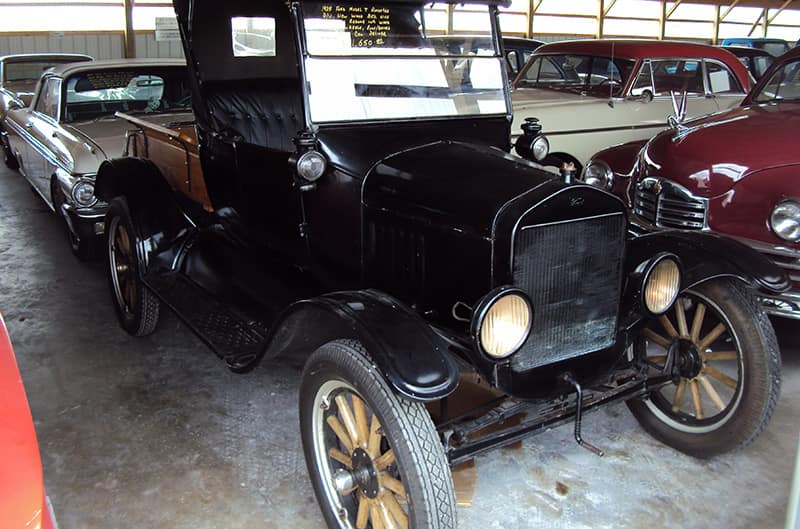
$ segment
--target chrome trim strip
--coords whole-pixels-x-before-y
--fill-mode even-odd
[[[26,130],[14,121],[12,120],[6,120],[6,123],[10,125],[13,130],[29,144],[35,148],[37,152],[47,160],[50,164],[55,166],[70,174],[72,171],[64,162],[53,155],[52,151],[43,144]]]

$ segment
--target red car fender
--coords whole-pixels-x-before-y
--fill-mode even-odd
[[[0,409],[0,454],[3,470],[0,474],[0,519],[4,528],[17,529],[41,527],[46,528],[54,527],[44,493],[42,470],[37,439],[28,402],[11,344],[2,317],[0,317],[0,402],[4,403]]]

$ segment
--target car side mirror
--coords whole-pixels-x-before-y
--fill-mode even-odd
[[[21,100],[15,99],[11,99],[8,104],[8,110],[18,110],[24,108],[24,104]]]
[[[641,94],[637,95],[630,95],[625,98],[628,101],[634,101],[641,102],[647,104],[653,101],[653,93],[649,90],[644,90]]]

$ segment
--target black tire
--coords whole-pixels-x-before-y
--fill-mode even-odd
[[[144,336],[150,334],[156,329],[160,312],[160,300],[140,280],[139,259],[136,249],[138,237],[125,198],[117,197],[111,202],[106,218],[105,229],[107,236],[107,270],[112,299],[119,322],[125,331],[134,336]]]
[[[71,228],[62,209],[65,199],[63,192],[54,180],[51,184],[51,196],[54,209],[56,214],[62,222],[67,236],[68,243],[73,254],[81,261],[90,261],[97,257],[99,250],[99,244],[98,237],[94,234],[92,225],[74,220],[74,233]],[[34,190],[35,194],[39,194]]]
[[[768,424],[778,401],[781,378],[781,359],[775,334],[769,319],[760,307],[754,295],[737,280],[719,279],[706,282],[682,294],[678,301],[684,314],[682,323],[675,308],[675,318],[668,318],[679,336],[682,328],[689,329],[685,344],[694,344],[700,358],[699,371],[694,378],[690,378],[698,369],[676,378],[676,384],[654,390],[647,399],[629,401],[628,406],[643,428],[657,439],[680,451],[699,458],[706,458],[744,447],[753,441]],[[639,341],[637,353],[661,363],[666,348],[662,342],[670,333],[659,320],[653,320]],[[721,325],[725,329],[716,337],[712,336]],[[711,408],[702,401],[704,397],[710,399]],[[708,409],[713,409],[713,415],[705,415]],[[691,402],[684,407],[686,396]]]
[[[359,343],[352,341],[334,341],[320,347],[307,361],[303,374],[300,393],[300,425],[307,466],[324,517],[329,528],[358,527],[362,529],[376,516],[389,516],[396,520],[405,516],[409,527],[416,529],[452,529],[456,523],[455,499],[452,479],[440,439],[424,405],[398,396],[390,388]],[[358,486],[350,492],[341,492],[334,483],[333,475],[361,475]],[[332,417],[346,425],[344,407],[356,419],[342,431],[345,441],[328,424]],[[368,442],[352,443],[364,438],[350,435],[348,431],[363,432],[369,427]],[[384,467],[388,452],[394,453],[394,462]],[[363,414],[359,414],[356,399],[364,403]],[[332,450],[338,450],[339,460],[330,455]],[[363,507],[365,514],[359,521],[359,513]],[[404,512],[394,515],[399,507]],[[373,440],[373,430],[379,438]],[[400,506],[406,498],[405,508]],[[347,517],[345,524],[340,517]]]
[[[7,167],[12,170],[18,170],[19,166],[17,159],[11,151],[9,147],[4,144],[2,147],[3,148],[4,162]]]

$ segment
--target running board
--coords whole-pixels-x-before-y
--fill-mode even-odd
[[[194,283],[184,275],[178,272],[151,272],[143,278],[145,284],[220,357],[227,362],[230,368],[237,371],[245,371],[262,355],[267,342],[267,331],[258,322],[248,321],[235,313],[205,290]]]

